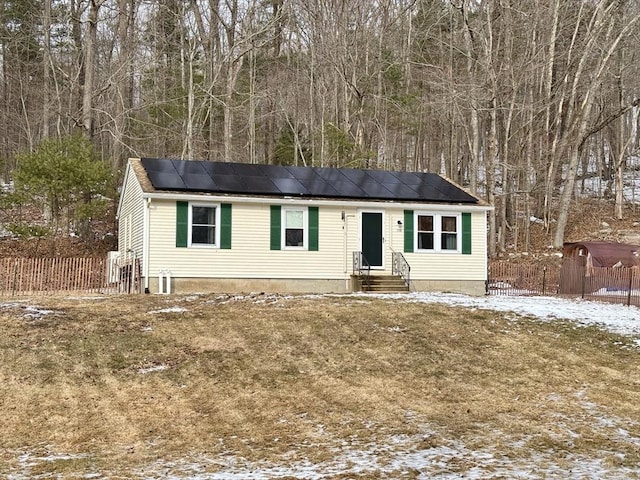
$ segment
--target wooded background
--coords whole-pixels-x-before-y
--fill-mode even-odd
[[[577,181],[590,173],[607,181],[604,193],[616,204],[618,218],[623,216],[623,177],[638,149],[640,2],[636,0],[69,0],[10,0],[0,2],[0,159],[4,181],[10,181],[18,152],[33,151],[41,140],[82,131],[118,175],[129,156],[427,171],[440,172],[496,206],[489,220],[490,253],[503,248],[518,221],[524,225],[524,249],[527,245],[529,218],[535,216],[547,224],[555,246],[561,246]]]

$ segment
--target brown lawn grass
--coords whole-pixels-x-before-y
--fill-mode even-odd
[[[45,473],[71,478],[95,471],[110,478],[130,478],[154,463],[230,455],[255,462],[293,463],[304,458],[313,463],[330,462],[343,442],[365,445],[388,441],[392,435],[418,435],[422,443],[413,448],[434,448],[458,440],[471,450],[490,449],[503,459],[534,458],[541,452],[560,465],[567,454],[603,459],[606,465],[632,467],[640,463],[640,449],[634,439],[640,437],[640,353],[629,340],[594,328],[579,328],[565,322],[547,323],[524,319],[514,321],[499,313],[360,297],[305,297],[151,296],[137,295],[92,299],[38,298],[0,306],[0,476],[23,471],[34,476]],[[448,464],[451,471],[464,472],[474,464],[472,458]],[[55,311],[31,317],[27,305]],[[397,472],[388,478],[415,478],[416,472]],[[628,441],[615,434],[623,423],[630,436]],[[375,470],[357,478],[381,478]],[[183,307],[184,311],[156,312],[169,307]],[[202,467],[214,472],[221,467],[211,464]],[[35,459],[26,467],[22,455]]]

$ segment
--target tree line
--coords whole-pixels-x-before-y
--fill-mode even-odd
[[[504,250],[517,232],[522,248],[528,248],[529,217],[542,219],[555,246],[561,246],[579,179],[591,173],[603,178],[620,219],[624,213],[623,179],[638,148],[640,3],[636,0],[238,0],[9,0],[0,3],[0,159],[4,180],[12,178],[24,153],[35,152],[43,140],[80,134],[92,144],[99,159],[117,176],[129,156],[138,156],[304,165],[430,171],[442,173],[497,207],[489,219],[490,254]]]

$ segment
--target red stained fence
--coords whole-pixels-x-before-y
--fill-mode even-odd
[[[95,258],[5,258],[0,260],[0,296],[11,296],[29,294],[51,294],[63,292],[104,293],[140,293],[140,263],[138,259],[123,261],[119,259]]]
[[[487,287],[489,295],[507,295],[511,296],[522,295],[540,295],[577,297],[597,301],[602,301],[640,306],[640,272],[637,267],[621,268],[592,268],[572,259],[566,259],[562,265],[515,264],[507,261],[490,261]]]

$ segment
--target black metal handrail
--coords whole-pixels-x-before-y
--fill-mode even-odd
[[[353,273],[358,275],[363,278],[363,285],[368,286],[370,283],[370,277],[371,267],[365,256],[364,256],[362,251],[354,251],[353,254]]]
[[[404,280],[406,285],[410,288],[410,266],[401,252],[392,252],[392,273],[395,275],[400,275]]]

